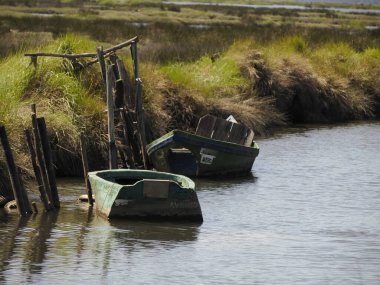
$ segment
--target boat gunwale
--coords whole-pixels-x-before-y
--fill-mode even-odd
[[[110,172],[118,172],[123,173],[127,171],[130,173],[133,172],[137,174],[140,173],[147,174],[152,172],[156,174],[167,176],[166,178],[162,177],[158,178],[161,180],[164,179],[177,184],[180,188],[185,190],[187,189],[195,191],[195,184],[193,180],[183,175],[164,172],[146,170],[126,169],[112,169],[108,170],[93,171],[88,173],[88,176],[106,185],[110,186],[117,185],[121,187],[119,188],[126,187],[132,187],[137,185],[135,184],[141,183],[145,179],[155,179],[152,177],[143,177],[143,175],[138,175],[139,180],[132,184],[120,184],[116,182],[111,181],[99,175],[100,174]],[[126,176],[125,177],[121,176],[111,177],[114,178],[136,178],[137,176]],[[181,179],[184,183],[180,183]],[[175,176],[179,179],[174,179]],[[182,185],[186,183],[188,185]]]
[[[241,155],[246,154],[250,155],[256,153],[258,154],[259,147],[255,141],[253,141],[252,146],[246,146],[239,144],[210,138],[179,130],[174,130],[157,139],[147,145],[147,152],[149,156],[157,150],[170,143],[174,141],[174,137],[182,139],[185,137],[190,139],[197,140],[196,144],[202,147],[201,143],[202,144],[213,144],[218,149],[223,148],[222,152],[227,152],[239,154]]]

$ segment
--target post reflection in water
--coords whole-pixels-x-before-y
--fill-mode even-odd
[[[20,229],[26,226],[28,219],[27,217],[18,217],[12,221],[12,217],[7,217],[4,212],[0,211],[0,244],[1,248],[0,263],[0,284],[4,283],[6,279],[4,273],[14,253],[14,249],[17,237]],[[8,228],[5,226],[11,223],[12,227]]]
[[[48,249],[47,246],[47,241],[50,237],[53,228],[57,219],[58,212],[53,211],[48,213],[43,213],[29,217],[21,217],[14,215],[8,218],[8,222],[1,232],[2,251],[0,267],[0,281],[4,281],[7,280],[7,271],[11,271],[14,267],[16,265],[20,266],[21,272],[26,281],[30,281],[32,274],[37,273],[37,274],[41,273],[44,260]]]
[[[30,219],[26,225],[28,229],[26,233],[29,239],[26,243],[24,248],[25,252],[25,257],[24,263],[27,264],[28,274],[28,280],[32,273],[41,273],[43,268],[43,263],[45,259],[48,248],[47,241],[51,236],[53,228],[54,229],[57,219],[58,215],[58,211],[52,211],[47,213],[43,212],[40,215],[34,216]]]

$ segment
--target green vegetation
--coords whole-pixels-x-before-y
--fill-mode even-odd
[[[59,144],[68,145],[76,149],[79,133],[84,128],[92,138],[97,138],[100,144],[100,137],[103,133],[102,129],[96,131],[95,127],[103,124],[103,117],[104,103],[102,102],[99,88],[100,80],[97,75],[97,69],[93,67],[79,74],[75,72],[71,63],[54,58],[40,58],[37,71],[30,63],[30,59],[19,53],[4,59],[0,64],[0,98],[2,103],[0,107],[0,124],[5,125],[12,141],[12,145],[22,153],[26,154],[25,142],[23,135],[23,129],[31,127],[30,113],[30,103],[36,103],[38,114],[45,117],[54,141]],[[83,52],[88,50],[89,46],[93,47],[95,43],[85,39],[79,40],[73,36],[69,35],[60,38],[50,45],[45,46],[42,50],[46,52]],[[18,157],[20,165],[25,166],[24,170],[30,172],[30,162],[25,154]]]
[[[22,55],[26,51],[38,51],[71,53],[94,52],[96,47],[102,44],[105,48],[137,35],[140,37],[139,52],[141,75],[144,85],[144,103],[150,137],[155,138],[174,128],[194,130],[199,117],[207,113],[225,117],[231,114],[255,130],[256,134],[266,134],[274,126],[296,123],[331,123],[359,119],[379,118],[380,112],[380,29],[367,30],[366,26],[380,26],[380,15],[356,15],[324,11],[248,10],[240,8],[172,7],[157,1],[133,1],[105,6],[103,1],[95,5],[85,1],[66,1],[64,5],[48,5],[42,2],[38,5],[24,6],[3,6],[0,10],[0,124],[6,125],[18,164],[28,176],[32,174],[22,129],[30,127],[30,103],[36,103],[38,114],[45,117],[56,156],[56,164],[59,174],[80,174],[78,139],[80,132],[85,132],[90,148],[90,163],[103,162],[107,152],[106,137],[104,92],[98,66],[92,66],[81,70],[77,68],[82,63],[54,58],[39,58],[37,71],[30,63],[30,59]],[[119,53],[130,68],[129,51],[125,50]]]

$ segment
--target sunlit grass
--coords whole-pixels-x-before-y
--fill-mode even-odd
[[[173,82],[191,89],[195,89],[201,92],[208,97],[219,97],[232,96],[238,94],[239,90],[247,85],[247,80],[241,76],[239,68],[236,62],[232,59],[225,55],[221,55],[223,56],[213,59],[209,56],[204,56],[195,62],[191,63],[176,63],[165,66],[161,69],[169,78]]]
[[[101,98],[99,87],[100,76],[98,69],[92,68],[86,71],[78,72],[72,69],[70,64],[64,65],[62,59],[39,57],[37,71],[30,63],[30,58],[18,53],[3,60],[0,64],[0,124],[4,125],[9,133],[13,146],[18,154],[16,158],[24,165],[29,165],[29,161],[24,161],[26,157],[21,150],[26,150],[23,135],[23,129],[31,128],[30,107],[32,103],[36,104],[38,116],[45,117],[50,136],[70,149],[75,150],[78,144],[79,133],[83,131],[92,136],[99,137],[103,131],[101,127],[94,133],[93,128],[102,124],[104,119],[104,103]],[[72,35],[67,35],[42,48],[41,51],[47,52],[76,53],[87,52],[96,47],[95,43],[85,38]]]

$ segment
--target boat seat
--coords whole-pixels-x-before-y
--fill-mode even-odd
[[[170,181],[168,180],[148,179],[143,179],[143,194],[145,198],[159,198],[164,199],[168,198],[169,192],[169,187]]]

